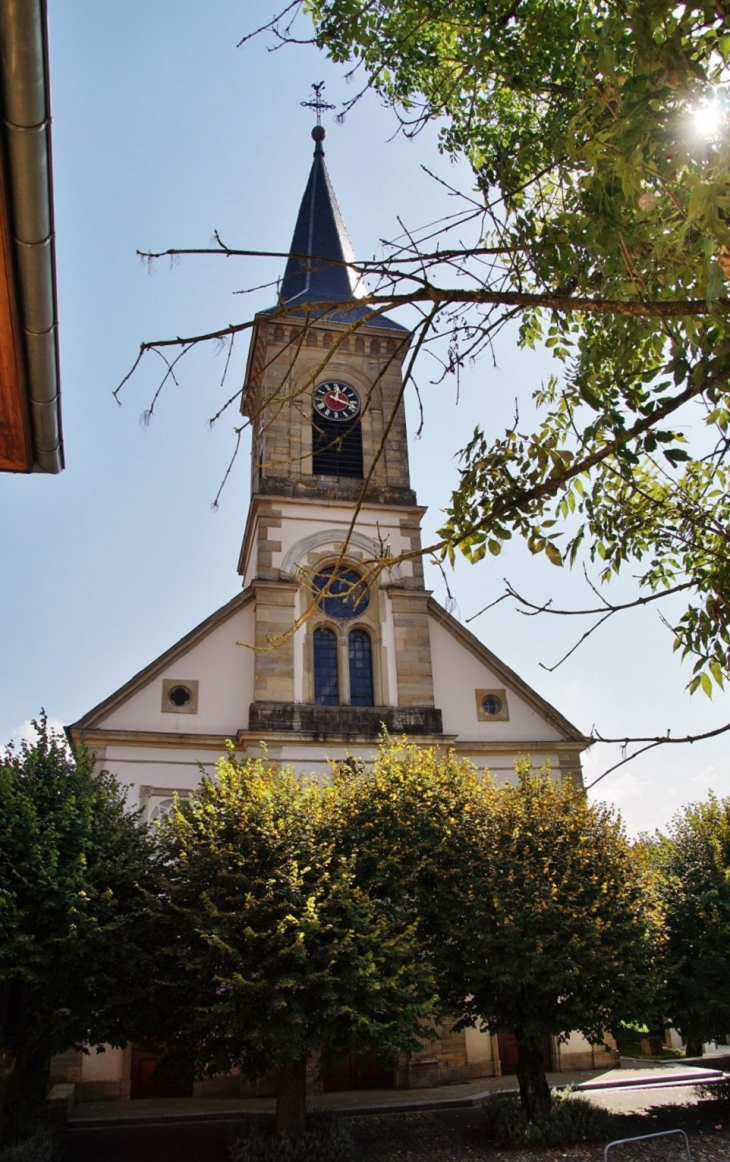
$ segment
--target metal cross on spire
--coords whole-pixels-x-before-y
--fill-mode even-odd
[[[315,111],[317,119],[317,125],[321,125],[321,116],[324,111],[334,109],[336,106],[325,101],[323,97],[322,92],[325,86],[325,81],[317,83],[313,83],[311,87],[314,91],[314,97],[308,101],[304,101],[300,103],[302,107],[310,108]]]

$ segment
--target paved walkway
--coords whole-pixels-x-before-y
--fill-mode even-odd
[[[118,1125],[146,1125],[185,1122],[223,1121],[245,1118],[269,1118],[275,1110],[275,1098],[171,1098],[79,1103],[72,1109],[69,1126],[76,1129]],[[415,1090],[382,1089],[319,1094],[308,1097],[308,1109],[332,1109],[345,1116],[354,1116],[466,1109],[479,1106],[493,1094],[517,1089],[517,1078],[512,1076],[479,1079],[468,1083]],[[641,1089],[652,1093],[672,1087],[694,1093],[690,1087],[720,1073],[707,1066],[688,1066],[680,1059],[648,1065],[639,1061],[624,1062],[620,1069],[548,1073],[547,1078],[551,1088],[574,1087],[590,1096]]]
[[[559,1159],[571,1162],[604,1162],[602,1145],[564,1148],[557,1150],[505,1150],[486,1144],[480,1125],[480,1106],[441,1107],[405,1112],[393,1105],[363,1114],[363,1108],[347,1117],[356,1145],[358,1162],[546,1162]],[[100,1123],[95,1127],[76,1120],[66,1138],[66,1162],[229,1162],[228,1145],[241,1121],[241,1114],[231,1111],[227,1119],[188,1121],[174,1117],[166,1123],[147,1119]],[[726,1113],[701,1110],[695,1089],[636,1089],[592,1091],[589,1099],[617,1114],[620,1120],[617,1136],[625,1137],[681,1126],[690,1134],[693,1162],[729,1162],[730,1142]],[[664,1139],[643,1147],[623,1147],[615,1162],[680,1162],[683,1153]],[[328,1095],[344,1104],[352,1095]],[[476,1100],[477,1094],[461,1094],[465,1100]],[[493,1079],[504,1083],[512,1079]]]
[[[69,1126],[77,1128],[107,1125],[124,1125],[217,1120],[229,1120],[243,1115],[262,1116],[274,1114],[275,1098],[170,1098],[78,1103],[72,1110]],[[516,1076],[479,1078],[469,1083],[414,1090],[381,1089],[310,1095],[307,1100],[309,1109],[331,1109],[346,1115],[395,1112],[415,1112],[429,1110],[479,1106],[492,1093],[518,1089]],[[547,1074],[549,1083],[553,1088],[575,1085],[605,1076],[607,1071],[578,1071]]]

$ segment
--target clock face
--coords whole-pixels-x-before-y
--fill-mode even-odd
[[[318,385],[314,392],[314,407],[317,413],[324,419],[344,422],[354,419],[360,412],[360,399],[355,389],[343,382],[337,381],[328,381]]]

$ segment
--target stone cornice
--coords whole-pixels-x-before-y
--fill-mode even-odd
[[[73,742],[85,741],[90,749],[113,746],[136,748],[203,750],[225,755],[228,741],[233,741],[236,751],[259,747],[262,742],[279,745],[304,744],[322,750],[323,741],[320,734],[290,731],[263,733],[240,729],[233,738],[224,734],[182,733],[97,728],[91,727],[81,731],[76,725],[66,729],[74,732]],[[579,755],[584,748],[583,742],[566,740],[471,740],[441,734],[419,736],[411,741],[413,745],[451,749],[460,754],[504,754],[527,753]],[[348,747],[357,746],[377,746],[377,739],[362,740],[346,734],[338,735],[327,735],[326,744]]]
[[[225,754],[227,742],[231,737],[223,734],[192,733],[188,734],[156,731],[114,729],[92,726],[84,728],[79,722],[65,729],[75,744],[82,741],[92,750],[102,746],[141,747],[177,749],[215,750],[221,754]]]
[[[286,496],[278,496],[261,493],[254,493],[251,498],[238,563],[238,574],[244,576],[245,564],[250,554],[259,510],[262,506],[275,507],[278,511],[285,506],[297,506],[311,508],[316,505],[329,509],[341,509],[351,514],[353,507],[353,500],[347,500]],[[363,514],[371,510],[377,514],[378,520],[382,523],[384,513],[392,512],[397,515],[411,514],[420,519],[427,511],[427,507],[418,505],[403,505],[374,503],[365,501],[359,510]]]

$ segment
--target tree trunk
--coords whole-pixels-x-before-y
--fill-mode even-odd
[[[694,1034],[688,1032],[686,1042],[685,1055],[689,1058],[702,1058],[704,1049],[702,1040]]]
[[[545,1073],[542,1043],[524,1042],[517,1036],[518,1056],[517,1075],[522,1106],[529,1121],[533,1121],[548,1113],[551,1107],[551,1096]]]
[[[0,1147],[33,1130],[43,1120],[49,1070],[49,1061],[44,1055],[40,1055],[40,1063],[36,1060],[21,1062],[10,1054],[0,1053]]]
[[[20,1131],[20,1079],[13,1069],[0,1078],[0,1149],[16,1139]]]
[[[277,1136],[287,1136],[293,1139],[299,1138],[303,1134],[305,1126],[306,1102],[306,1058],[289,1066],[280,1068],[278,1084],[275,1127]]]
[[[17,1129],[17,1082],[16,1063],[14,1057],[9,1053],[0,1053],[0,1148],[14,1137],[14,1133]]]
[[[0,1151],[6,1145],[10,1138],[11,1125],[10,1124],[10,1117],[11,1103],[8,1092],[9,1086],[5,1078],[0,1077]]]

